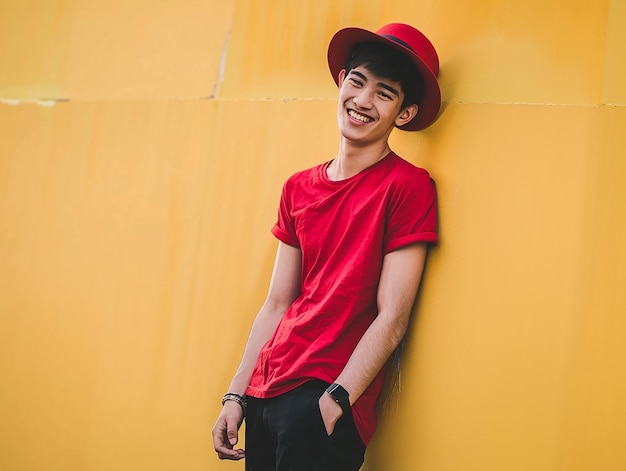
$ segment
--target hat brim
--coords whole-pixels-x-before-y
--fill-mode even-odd
[[[414,131],[426,128],[436,120],[441,107],[441,93],[437,77],[424,61],[411,50],[389,39],[364,29],[351,27],[340,30],[334,35],[329,44],[328,51],[328,64],[335,83],[338,84],[339,73],[344,67],[347,56],[354,45],[363,42],[379,42],[387,44],[404,53],[414,64],[422,76],[424,88],[422,97],[418,103],[418,112],[414,119],[399,128],[403,130]]]

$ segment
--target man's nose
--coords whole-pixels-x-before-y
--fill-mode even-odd
[[[360,108],[371,108],[373,99],[372,98],[372,92],[364,88],[357,93],[353,99],[354,103]]]

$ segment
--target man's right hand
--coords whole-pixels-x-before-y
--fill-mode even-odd
[[[233,401],[226,401],[220,414],[212,430],[215,451],[220,459],[239,460],[245,457],[245,451],[242,449],[233,449],[238,442],[238,431],[243,419],[243,411],[240,405]]]

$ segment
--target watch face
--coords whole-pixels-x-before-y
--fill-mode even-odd
[[[349,398],[348,392],[341,386],[337,384],[333,384],[327,390],[328,392],[337,402],[342,403],[347,402]]]

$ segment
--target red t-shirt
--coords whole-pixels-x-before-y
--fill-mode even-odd
[[[286,312],[272,337],[261,350],[247,393],[251,397],[266,398],[280,395],[314,378],[332,383],[341,372],[359,341],[377,315],[377,291],[384,255],[408,244],[419,242],[436,242],[436,196],[434,184],[426,171],[391,153],[380,161],[350,178],[340,181],[331,181],[327,176],[328,163],[300,172],[288,179],[283,188],[277,221],[271,232],[283,243],[302,249],[302,286],[300,295]],[[376,401],[381,389],[384,372],[382,370],[360,398],[353,404],[352,411],[356,426],[364,443],[368,443],[376,428]]]

